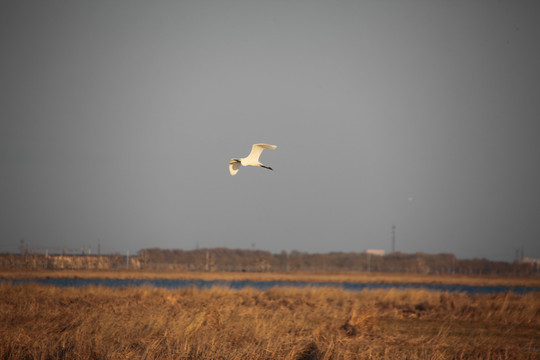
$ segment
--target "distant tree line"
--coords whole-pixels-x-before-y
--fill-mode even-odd
[[[25,270],[113,270],[130,268],[131,269],[141,269],[138,257],[127,257],[119,254],[107,255],[92,255],[88,254],[82,255],[67,255],[61,254],[53,255],[33,253],[25,253],[23,254],[0,254],[0,269],[9,270],[16,270],[20,269]]]
[[[143,267],[150,269],[175,269],[213,271],[277,271],[281,272],[296,271],[327,272],[350,271],[397,272],[435,274],[453,274],[508,275],[526,275],[538,272],[534,265],[517,262],[512,263],[482,259],[458,259],[452,254],[428,254],[422,253],[408,254],[398,252],[382,256],[354,252],[310,253],[296,251],[274,254],[267,251],[218,248],[190,250],[175,250],[152,248],[139,251],[138,256]]]
[[[419,253],[409,254],[397,252],[382,256],[354,252],[308,253],[296,251],[288,252],[284,251],[274,254],[269,251],[220,248],[189,250],[150,248],[141,250],[135,255],[130,257],[117,254],[111,255],[58,255],[28,254],[0,254],[0,269],[118,269],[167,270],[201,271],[290,272],[304,271],[313,272],[333,272],[354,271],[377,272],[396,272],[429,274],[504,275],[530,275],[539,272],[536,264],[517,262],[513,263],[483,259],[458,259],[452,254],[431,254]]]

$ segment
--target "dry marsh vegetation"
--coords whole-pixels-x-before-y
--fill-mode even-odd
[[[446,275],[399,273],[355,272],[244,272],[218,272],[172,271],[117,270],[42,270],[38,271],[18,270],[0,270],[0,278],[8,279],[23,278],[90,278],[113,279],[148,279],[153,280],[157,279],[178,280],[199,280],[212,281],[216,280],[231,281],[286,281],[353,283],[419,283],[442,284],[456,284],[478,286],[533,286],[540,287],[540,276],[536,275],[530,276],[505,276],[444,274]]]
[[[103,287],[61,288],[36,284],[13,285],[3,282],[0,286],[0,359],[334,359],[540,359],[540,293],[519,296],[514,294],[478,295],[451,294],[421,290],[376,290],[350,292],[335,288],[275,288],[265,291],[252,289],[232,290],[225,288],[169,290],[149,287],[112,289]]]

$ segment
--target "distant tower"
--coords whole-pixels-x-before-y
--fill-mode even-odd
[[[395,239],[396,227],[394,224],[392,227],[392,253],[396,252],[395,251]]]
[[[29,246],[25,245],[25,242],[23,238],[20,239],[20,244],[19,249],[21,253],[21,255],[25,255],[27,253],[28,247]]]

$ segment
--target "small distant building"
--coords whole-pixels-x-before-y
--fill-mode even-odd
[[[385,254],[385,250],[381,249],[368,249],[364,251],[364,253],[369,255],[384,256]]]
[[[521,261],[522,263],[526,263],[530,264],[534,266],[540,266],[540,259],[536,258],[531,258],[523,257]]]

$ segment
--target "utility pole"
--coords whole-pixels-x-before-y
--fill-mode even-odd
[[[22,237],[20,240],[20,244],[19,249],[21,253],[21,255],[26,255],[28,252],[28,246],[29,245],[25,244],[25,240]]]
[[[396,252],[395,251],[395,239],[396,227],[394,224],[392,227],[392,253]]]

